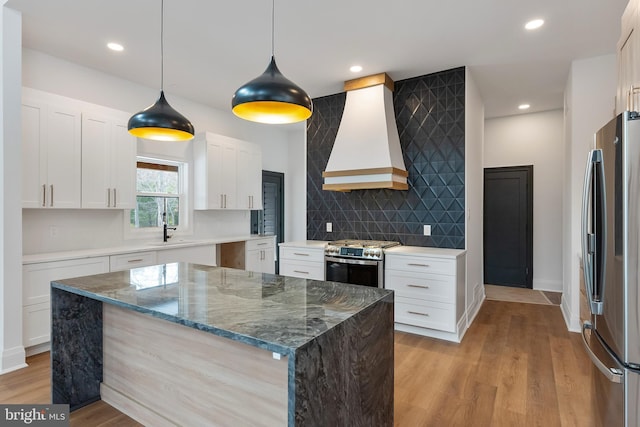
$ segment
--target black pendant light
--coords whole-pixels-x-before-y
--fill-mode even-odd
[[[274,58],[274,18],[275,0],[272,0],[272,43],[271,62],[263,74],[240,87],[232,97],[232,110],[235,115],[246,120],[263,123],[276,124],[294,123],[308,119],[311,115],[313,108],[311,99],[304,90],[288,79],[279,71]]]
[[[194,128],[189,120],[170,106],[165,97],[163,89],[164,77],[164,0],[161,0],[161,90],[159,99],[154,104],[135,114],[128,120],[128,131],[133,135],[140,138],[163,141],[183,141],[192,139],[194,134]]]

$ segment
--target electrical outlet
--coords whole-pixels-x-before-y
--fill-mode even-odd
[[[426,236],[431,236],[431,225],[424,225],[423,228],[423,234]]]
[[[326,223],[326,232],[332,232],[332,224],[333,223],[330,222]]]
[[[59,227],[54,225],[52,225],[49,227],[49,231],[50,237],[57,237],[59,234]]]

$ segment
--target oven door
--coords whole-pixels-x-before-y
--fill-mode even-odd
[[[383,265],[382,261],[368,260],[325,256],[325,280],[353,284],[383,288]]]

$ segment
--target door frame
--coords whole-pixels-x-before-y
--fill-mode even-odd
[[[524,289],[533,289],[533,200],[533,165],[522,165],[520,166],[488,167],[483,168],[483,282],[486,282],[485,277],[485,267],[486,240],[484,237],[486,227],[485,220],[484,188],[487,172],[526,172],[527,178],[527,183],[526,187],[527,195],[526,230],[525,228],[526,238],[526,276]]]

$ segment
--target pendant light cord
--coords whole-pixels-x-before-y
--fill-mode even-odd
[[[161,0],[161,38],[160,42],[161,52],[161,91],[163,91],[164,75],[164,0]]]
[[[274,49],[275,51],[274,44],[274,33],[275,23],[274,25],[275,17],[275,0],[272,0],[272,26],[271,30],[272,34],[271,41],[272,47],[271,51],[272,53],[272,57],[274,57]]]

